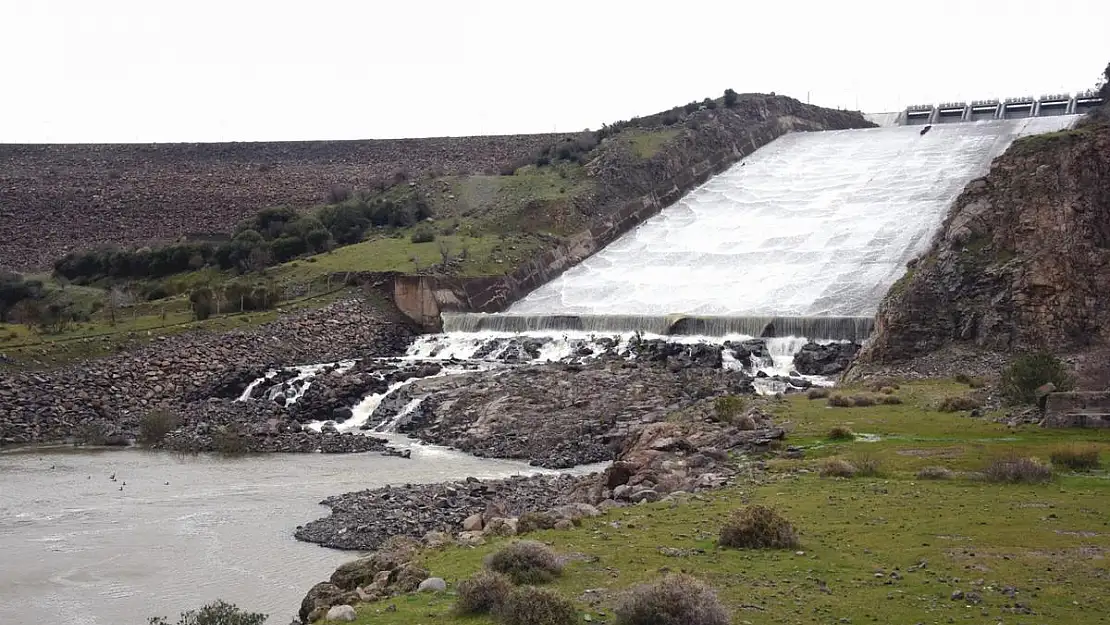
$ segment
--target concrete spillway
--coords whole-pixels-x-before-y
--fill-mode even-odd
[[[1076,121],[1075,115],[933,126],[927,133],[913,126],[789,134],[765,146],[593,256],[515,304],[505,314],[455,320],[455,326],[487,330],[555,329],[576,322],[584,329],[633,330],[637,318],[660,326],[669,315],[701,316],[718,320],[701,324],[707,328],[729,328],[722,318],[787,318],[801,330],[800,318],[825,317],[856,318],[873,316],[884,294],[906,270],[906,262],[924,252],[954,199],[971,179],[985,174],[991,161],[1020,136],[1063,129]],[[813,330],[845,327],[836,323],[807,326]]]

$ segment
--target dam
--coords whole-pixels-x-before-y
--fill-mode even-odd
[[[498,314],[444,314],[446,332],[639,332],[669,335],[805,336],[813,340],[863,340],[870,334],[874,316],[884,295],[907,270],[907,264],[925,252],[950,206],[968,182],[986,173],[992,161],[1020,137],[1065,129],[1079,118],[1069,114],[939,124],[926,129],[912,123],[867,129],[792,133],[771,142],[571,269]]]

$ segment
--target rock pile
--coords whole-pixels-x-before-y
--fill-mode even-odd
[[[186,417],[198,416],[197,422],[225,423],[244,415],[234,412],[219,416],[230,407],[230,402],[208,404],[209,397],[230,399],[239,395],[252,378],[265,370],[300,363],[342,360],[346,358],[391,355],[403,351],[411,337],[411,329],[385,319],[381,312],[359,300],[344,300],[316,310],[287,315],[263,326],[216,335],[197,332],[162,338],[133,351],[51,371],[37,372],[0,372],[0,445],[66,441],[89,431],[135,438],[140,417],[157,408],[181,413]],[[275,416],[261,414],[249,422],[259,424]]]

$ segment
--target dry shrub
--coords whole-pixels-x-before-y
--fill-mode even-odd
[[[819,473],[821,477],[837,477],[850,478],[856,476],[856,467],[845,460],[838,458],[828,458],[822,464]]]
[[[893,395],[897,390],[892,387],[886,386],[888,387],[881,387],[878,392],[885,395]]]
[[[457,584],[457,598],[454,608],[454,612],[459,615],[482,614],[496,612],[502,607],[513,590],[512,581],[506,576],[499,573],[488,571],[480,571]]]
[[[558,519],[553,514],[546,512],[529,511],[519,517],[517,531],[518,534],[523,534],[539,530],[553,529]]]
[[[798,542],[797,536],[791,523],[773,509],[760,505],[750,505],[732,511],[728,519],[720,531],[719,544],[725,547],[759,549],[764,548],[791,548],[797,546]]]
[[[885,405],[899,405],[903,403],[903,401],[901,398],[894,395],[885,395],[879,398],[879,403]]]
[[[922,480],[944,480],[951,479],[953,476],[952,472],[947,468],[940,466],[928,466],[919,470],[916,475],[917,479]]]
[[[829,389],[820,387],[815,387],[809,389],[807,393],[807,398],[811,400],[821,399],[828,398],[830,394]]]
[[[853,407],[853,400],[842,395],[838,394],[833,394],[828,398],[827,402],[829,406],[838,407]]]
[[[872,397],[865,395],[856,395],[852,397],[853,406],[861,407],[874,406],[876,402]]]
[[[851,465],[855,467],[856,471],[855,475],[858,477],[879,477],[883,475],[883,469],[882,462],[878,457],[868,453],[861,452],[855,455],[852,460]]]
[[[635,586],[622,596],[615,609],[615,625],[728,625],[730,620],[728,611],[722,606],[713,589],[696,578],[683,574],[672,574],[659,579],[652,583]]]
[[[497,613],[498,621],[504,625],[578,625],[579,617],[573,603],[551,590],[526,586],[514,590],[507,598]]]
[[[1088,471],[1100,468],[1100,449],[1093,445],[1070,445],[1072,446],[1058,448],[1053,451],[1050,457],[1053,465],[1065,467],[1074,471]]]
[[[851,429],[846,426],[838,425],[831,428],[827,436],[828,439],[835,440],[854,440],[855,435]]]
[[[562,564],[557,554],[545,545],[536,541],[523,540],[514,542],[488,556],[485,561],[486,568],[507,575],[515,584],[536,584],[548,582],[559,576],[562,571]]]
[[[984,471],[984,476],[987,481],[1005,483],[1041,483],[1049,481],[1053,477],[1052,468],[1036,459],[1027,457],[1008,456],[994,460]]]
[[[982,403],[973,397],[967,396],[946,396],[937,407],[940,412],[947,412],[968,411],[980,408]]]
[[[721,422],[732,424],[741,416],[747,405],[746,399],[740,396],[734,395],[725,395],[717,398],[714,402],[714,408],[716,419]]]

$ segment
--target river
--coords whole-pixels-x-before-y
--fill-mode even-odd
[[[61,448],[7,451],[0,455],[0,622],[63,623],[69,625],[143,625],[149,616],[169,616],[173,623],[180,612],[220,598],[245,608],[270,614],[270,624],[286,624],[295,616],[301,598],[314,583],[326,579],[337,565],[357,555],[295,541],[291,536],[296,526],[327,514],[328,510],[317,503],[327,496],[390,484],[437,482],[468,477],[497,478],[538,472],[523,463],[483,459],[435,447],[414,446],[411,460],[368,454],[336,455],[264,455],[229,459],[206,455],[188,456],[137,450],[77,450]]]

